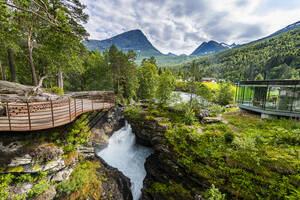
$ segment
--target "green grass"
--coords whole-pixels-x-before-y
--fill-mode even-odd
[[[162,108],[156,109],[152,107],[143,111],[145,116],[144,120],[152,120],[163,116],[171,120],[165,122],[170,129],[164,133],[165,143],[171,151],[169,155],[173,162],[185,169],[187,174],[196,182],[201,185],[204,179],[208,184],[213,184],[225,194],[227,199],[300,199],[300,194],[300,123],[285,119],[261,120],[259,116],[250,114],[246,114],[235,112],[224,113],[222,117],[230,123],[226,124],[217,123],[213,124],[202,124],[198,122],[193,122],[193,128],[185,125],[184,120],[184,114],[180,112],[172,112]],[[164,192],[172,197],[171,192],[177,193],[174,185],[181,184],[173,180],[173,186],[159,184],[154,185],[151,191],[155,194]],[[204,195],[206,188],[193,188],[197,191]],[[202,129],[204,133],[200,134],[197,131],[198,127]],[[190,185],[182,185],[186,190]],[[137,109],[135,115],[142,111]],[[187,195],[185,199],[190,199]]]

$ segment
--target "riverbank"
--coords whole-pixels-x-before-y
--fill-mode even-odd
[[[147,158],[145,165],[147,173],[144,184],[142,199],[200,199],[207,196],[213,185],[225,194],[227,199],[299,199],[299,172],[300,167],[299,156],[300,142],[299,133],[300,127],[298,122],[283,119],[279,120],[261,120],[258,116],[250,114],[237,112],[228,112],[223,114],[223,123],[204,124],[196,121],[191,125],[184,124],[184,114],[173,112],[169,109],[148,107],[144,108],[134,106],[126,109],[125,114],[138,138],[139,142],[154,147],[154,153]]]

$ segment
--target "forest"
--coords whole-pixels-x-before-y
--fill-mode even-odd
[[[175,73],[187,78],[193,62],[197,67],[196,73],[204,77],[214,77],[220,79],[224,79],[232,82],[236,82],[240,80],[269,79],[300,79],[300,28],[297,28],[290,31],[271,38],[241,46],[212,55],[198,58],[172,67]]]

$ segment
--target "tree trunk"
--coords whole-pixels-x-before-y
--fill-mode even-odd
[[[31,39],[33,27],[31,26],[28,31],[28,39],[27,41],[29,53],[29,59],[31,68],[32,76],[32,84],[36,86],[37,86],[38,82],[37,83],[37,78],[35,70],[34,61],[33,63],[33,58],[32,54],[33,48],[31,41]]]
[[[119,100],[121,99],[120,92],[120,75],[121,77],[120,72],[120,58],[118,58],[118,73],[117,71],[118,75],[118,81],[117,79],[118,83],[117,87],[118,93],[118,95],[117,93]]]
[[[8,57],[10,69],[11,79],[12,82],[17,82],[16,73],[15,63],[14,60],[14,56],[13,52],[11,48],[8,48],[7,53],[8,51]]]
[[[1,63],[1,60],[0,63],[0,68],[1,72],[2,80],[6,80],[6,76],[4,67]]]
[[[58,88],[62,88],[63,90],[63,74],[60,70],[58,73],[58,80],[57,78],[58,82]]]

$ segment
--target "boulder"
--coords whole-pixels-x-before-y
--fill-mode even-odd
[[[73,171],[73,170],[74,169],[70,168],[71,169],[68,168],[64,169],[56,173],[51,179],[51,181],[58,182],[60,182],[64,180],[68,180],[69,178],[69,177]]]
[[[11,186],[10,185],[8,189],[10,196],[11,198],[13,194],[16,194],[20,196],[27,194],[30,191],[34,184],[30,182],[23,182],[25,183],[21,183],[17,185]]]
[[[11,160],[10,164],[6,165],[9,167],[14,167],[22,165],[30,164],[32,161],[32,157],[28,154],[23,155],[25,156],[20,157],[16,157]]]
[[[197,115],[197,117],[200,121],[201,120],[205,117],[209,117],[210,115],[210,111],[206,110],[202,110],[201,109],[200,114]]]
[[[34,198],[34,200],[50,200],[54,199],[54,198],[56,194],[55,186],[51,185],[48,189],[48,190],[38,196],[39,197]]]

